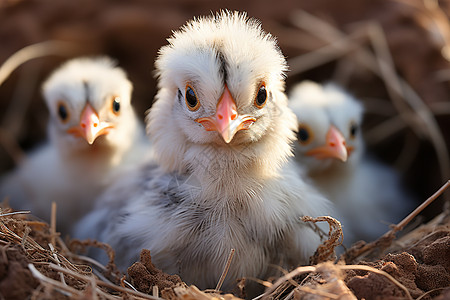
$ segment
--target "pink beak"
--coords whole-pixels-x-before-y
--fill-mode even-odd
[[[110,129],[114,127],[112,124],[105,122],[101,122],[97,113],[90,104],[86,104],[86,105],[82,112],[79,125],[68,129],[67,132],[76,136],[82,137],[86,139],[89,144],[93,144],[93,143],[97,137],[107,134],[110,130]]]
[[[331,126],[327,133],[326,137],[326,141],[325,145],[310,150],[305,154],[309,156],[314,156],[319,159],[330,158],[335,158],[340,160],[344,162],[348,159],[348,153],[345,139],[338,129],[333,126]]]
[[[206,131],[217,131],[222,137],[225,143],[230,143],[234,136],[239,131],[248,129],[256,120],[254,117],[246,115],[239,115],[237,111],[236,104],[226,84],[224,91],[220,98],[216,108],[216,112],[213,116],[196,119],[195,121],[201,124]]]

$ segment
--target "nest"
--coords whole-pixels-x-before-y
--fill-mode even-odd
[[[39,85],[52,69],[67,58],[81,55],[106,54],[116,58],[129,74],[135,85],[133,100],[140,116],[150,106],[156,85],[150,71],[157,51],[171,31],[193,17],[226,7],[238,8],[262,20],[263,27],[276,36],[289,64],[287,87],[302,79],[338,82],[362,100],[366,109],[364,132],[369,148],[404,174],[408,186],[422,199],[433,193],[440,184],[450,179],[450,137],[448,117],[450,113],[450,1],[416,0],[307,1],[278,1],[276,8],[271,1],[246,2],[230,0],[212,2],[198,0],[187,6],[183,1],[146,1],[133,0],[122,3],[104,0],[81,0],[76,3],[28,0],[14,0],[1,2],[0,53],[0,98],[9,100],[0,102],[0,170],[5,171],[22,161],[25,152],[44,139],[47,113],[39,96]],[[311,264],[289,271],[270,281],[257,281],[267,289],[257,298],[272,299],[445,299],[450,297],[450,265],[450,220],[448,211],[441,212],[445,198],[450,199],[448,192],[423,213],[425,218],[416,218],[415,229],[396,240],[396,235],[423,207],[418,210],[376,241],[356,244],[337,261],[334,253],[343,237],[338,221],[329,218],[307,219],[312,222],[327,221],[331,228],[327,238],[311,259]],[[0,214],[0,294],[7,299],[160,299],[236,299],[245,297],[245,280],[238,282],[235,295],[220,293],[220,280],[215,290],[202,292],[194,286],[187,286],[181,278],[163,273],[152,265],[149,251],[143,250],[140,261],[131,266],[126,274],[119,273],[114,264],[114,253],[108,246],[94,241],[63,241],[53,226],[36,220],[32,215],[4,208]],[[85,246],[104,248],[111,259],[107,267],[81,254]],[[227,269],[224,265],[223,279]]]
[[[139,261],[128,268],[127,275],[119,272],[114,263],[114,252],[108,245],[93,241],[83,241],[73,240],[68,242],[69,246],[59,236],[52,225],[35,220],[28,212],[13,212],[8,208],[3,208],[0,215],[0,294],[7,299],[168,299],[172,300],[191,299],[240,299],[245,296],[245,280],[255,280],[250,278],[240,280],[236,285],[238,292],[234,295],[220,293],[221,282],[225,278],[228,267],[232,262],[233,251],[215,290],[201,291],[194,286],[189,286],[177,275],[166,274],[154,266],[151,261],[150,251],[143,249]],[[309,218],[304,216],[304,221],[314,222],[327,221],[331,227],[328,237],[311,258],[311,265],[299,267],[271,282],[258,280],[267,290],[256,299],[355,299],[360,298],[371,299],[382,298],[421,299],[442,298],[450,295],[450,265],[448,258],[450,251],[450,215],[448,211],[439,215],[432,221],[415,229],[400,239],[393,242],[398,231],[450,185],[450,180],[444,187],[403,221],[373,243],[358,243],[344,253],[338,261],[335,256],[335,248],[340,245],[343,233],[338,221],[330,217]],[[110,262],[105,266],[90,258],[79,254],[84,246],[102,247],[108,254]]]

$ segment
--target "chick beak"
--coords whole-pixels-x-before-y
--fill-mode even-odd
[[[222,137],[225,143],[230,143],[234,136],[239,131],[248,129],[257,119],[248,115],[239,115],[237,111],[236,104],[226,84],[224,91],[220,98],[216,108],[216,112],[213,116],[196,119],[195,121],[201,124],[206,131],[217,131]]]
[[[90,104],[86,104],[86,105],[82,112],[79,125],[68,129],[68,133],[74,134],[75,136],[79,136],[85,138],[90,145],[94,143],[95,139],[100,136],[108,133],[113,126],[111,123],[105,122],[100,121],[99,117],[97,113]]]
[[[326,141],[325,145],[310,150],[305,154],[310,156],[314,156],[319,159],[330,158],[335,158],[340,160],[344,162],[348,159],[348,153],[345,139],[336,127],[331,126],[327,133],[326,137]]]

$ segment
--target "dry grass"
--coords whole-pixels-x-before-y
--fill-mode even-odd
[[[433,144],[439,164],[442,181],[450,179],[450,153],[445,141],[444,136],[436,121],[436,115],[449,110],[449,103],[439,103],[446,108],[438,112],[427,106],[424,101],[414,90],[396,71],[395,65],[382,27],[377,23],[372,21],[356,24],[354,30],[346,34],[334,26],[304,11],[298,11],[292,15],[291,21],[298,28],[323,41],[326,45],[319,49],[315,49],[309,53],[293,58],[288,61],[290,68],[290,75],[295,75],[320,66],[333,61],[342,61],[342,65],[348,69],[338,71],[334,79],[344,85],[352,73],[359,69],[370,72],[377,76],[382,80],[389,95],[392,104],[396,110],[394,114],[384,122],[371,129],[364,137],[369,141],[381,141],[398,132],[409,128],[415,132],[417,139],[425,138]],[[445,37],[450,27],[450,21],[440,19],[438,30]],[[445,40],[442,50],[443,56],[450,48],[450,42]],[[352,58],[350,64],[348,55]]]
[[[39,283],[32,292],[32,299],[51,299],[56,298],[83,299],[161,299],[158,286],[153,287],[153,295],[146,294],[138,291],[116,269],[113,262],[114,256],[113,251],[106,245],[100,243],[87,241],[82,243],[75,241],[71,245],[91,245],[104,248],[108,252],[111,261],[108,266],[104,266],[90,258],[74,253],[48,224],[27,219],[28,212],[12,212],[8,209],[3,209],[0,215],[0,240],[3,245],[3,253],[14,247],[18,246],[22,248],[27,262],[27,268]],[[370,266],[360,265],[347,265],[340,263],[333,263],[335,249],[342,237],[342,231],[339,222],[329,217],[322,218],[306,218],[305,221],[317,222],[324,221],[330,223],[330,230],[328,238],[318,249],[312,260],[316,264],[299,267],[283,276],[272,283],[265,281],[264,284],[268,287],[265,293],[256,298],[265,299],[297,299],[303,294],[313,295],[318,299],[356,299],[343,280],[344,276],[342,272],[348,270],[361,270],[380,274],[404,291],[406,298],[412,299],[408,289],[389,274],[383,271]],[[377,247],[387,248],[394,238],[396,233],[400,230],[422,209],[441,194],[450,186],[450,180],[438,191],[401,222],[375,242],[367,244],[364,248],[350,249],[345,255],[354,257],[346,261],[353,261]],[[219,294],[220,280],[215,290],[202,292],[193,286],[189,287],[182,283],[160,292],[165,299],[240,299],[232,295]],[[319,284],[306,280],[298,282],[293,279],[304,273],[313,273],[323,281]],[[222,277],[226,276],[227,268],[232,261],[233,250],[224,269]],[[3,263],[8,262],[8,257],[3,256]]]
[[[372,255],[376,250],[383,251],[392,245],[392,241],[396,238],[396,234],[400,231],[409,223],[421,212],[429,205],[441,195],[446,189],[450,187],[450,180],[448,180],[440,189],[420,205],[400,222],[396,225],[391,225],[392,229],[375,241],[363,245],[359,244],[346,251],[345,255],[345,259],[347,262],[352,261],[358,261],[365,257]]]
[[[356,262],[364,258],[380,257],[381,253],[390,247],[395,235],[399,231],[450,185],[450,152],[445,142],[444,135],[436,120],[437,115],[450,114],[449,103],[438,103],[426,104],[413,88],[397,72],[384,31],[380,25],[371,21],[362,23],[345,32],[327,22],[304,11],[298,11],[292,14],[290,21],[296,32],[312,39],[319,39],[324,46],[312,49],[309,53],[291,58],[289,62],[291,76],[322,66],[330,62],[337,62],[338,67],[333,80],[345,85],[353,73],[362,70],[372,73],[382,81],[389,96],[390,108],[368,107],[371,111],[384,116],[385,120],[372,128],[366,133],[366,138],[376,144],[410,128],[414,135],[406,144],[398,159],[399,165],[408,165],[414,158],[414,150],[425,139],[432,143],[439,165],[440,177],[446,184],[405,219],[376,241],[349,249],[346,255],[346,262]],[[152,296],[138,291],[115,268],[113,251],[106,245],[92,241],[84,242],[74,241],[69,247],[58,235],[53,221],[51,225],[28,219],[27,212],[13,212],[5,210],[0,213],[0,256],[8,263],[7,250],[17,246],[23,250],[29,272],[38,282],[31,294],[32,299],[159,299],[162,292],[157,286],[153,287]],[[308,299],[356,299],[345,283],[343,272],[352,268],[380,274],[402,290],[408,299],[412,299],[408,289],[389,274],[370,266],[335,264],[328,261],[334,259],[334,250],[342,239],[342,230],[335,220],[322,218],[304,220],[313,222],[326,221],[330,224],[329,238],[317,251],[310,266],[299,267],[273,282],[260,282],[269,288],[257,298],[268,299],[297,299],[309,297]],[[66,55],[74,49],[59,41],[50,41],[26,47],[17,52],[0,67],[0,86],[19,65],[28,60],[47,55]],[[12,101],[4,117],[0,131],[0,142],[14,160],[18,163],[24,155],[7,127],[16,122],[23,122],[25,113],[29,105],[29,97],[20,97],[19,101]],[[426,10],[416,7],[434,30],[442,36],[442,56],[450,61],[450,24],[442,10],[431,1],[426,1]],[[199,291],[196,287],[181,285],[164,292],[164,299],[239,299],[232,295],[218,294],[221,284],[220,280],[214,292]],[[77,254],[75,248],[92,245],[105,249],[110,258],[109,264],[104,266],[90,258]],[[405,243],[418,239],[423,229],[419,228],[402,238]],[[449,70],[442,70],[436,76],[436,81],[450,81]],[[292,37],[288,35],[279,41],[293,47],[297,44],[287,41]],[[321,278],[322,284],[310,284],[315,275]],[[429,225],[433,226],[443,220],[442,214]],[[312,273],[305,279],[297,280],[298,275]],[[25,91],[26,80],[16,88]],[[416,5],[402,0],[396,1],[408,5]],[[227,271],[226,265],[221,278],[225,278]],[[232,263],[232,251],[227,265]],[[28,80],[35,80],[32,73]]]

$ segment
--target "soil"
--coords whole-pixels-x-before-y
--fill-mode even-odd
[[[275,35],[290,65],[287,81],[287,90],[299,80],[338,81],[364,102],[366,107],[365,128],[369,151],[398,169],[417,204],[437,190],[448,178],[450,167],[435,154],[442,150],[446,154],[450,145],[450,120],[448,110],[450,95],[450,21],[450,1],[392,0],[333,0],[301,1],[279,0],[275,6],[271,0],[254,1],[224,0],[217,1],[197,0],[114,1],[103,0],[54,1],[48,0],[8,0],[0,2],[0,63],[25,46],[49,40],[58,40],[72,43],[71,51],[46,56],[21,64],[0,87],[0,175],[11,169],[24,157],[24,153],[44,141],[48,113],[40,95],[40,85],[53,69],[68,58],[76,56],[105,54],[114,57],[127,72],[134,84],[133,101],[139,116],[144,120],[144,111],[150,107],[156,90],[152,69],[157,52],[171,32],[193,16],[206,15],[221,8],[242,10],[262,21],[263,28]],[[49,224],[37,221],[34,216],[20,214],[6,215],[11,211],[5,206],[0,212],[0,299],[110,299],[116,297],[128,299],[154,299],[149,295],[160,296],[166,299],[237,299],[245,294],[245,280],[240,281],[235,295],[198,290],[195,286],[186,286],[178,276],[165,274],[152,265],[149,251],[143,249],[140,260],[128,268],[128,274],[118,274],[112,261],[107,267],[99,265],[83,256],[79,246],[87,244],[100,247],[113,256],[107,245],[64,240],[51,230]],[[443,212],[444,200],[450,196],[449,190],[415,220],[408,233],[398,239],[380,242],[365,252],[360,252],[365,243],[354,246],[336,263],[329,251],[337,242],[336,235],[311,258],[313,272],[298,269],[293,281],[283,277],[273,279],[271,288],[267,288],[266,297],[275,299],[407,299],[409,293],[413,299],[450,299],[450,218],[448,212]],[[419,112],[409,106],[398,108],[399,99],[392,95],[385,78],[365,65],[368,60],[359,58],[364,51],[377,58],[375,51],[385,43],[396,75],[410,85],[425,105]],[[320,58],[316,65],[300,70],[296,60],[344,37],[357,41],[347,52],[332,59]],[[310,22],[299,27],[297,12],[306,12],[332,27],[331,31]],[[402,120],[399,130],[379,131],[383,124],[396,118]],[[375,37],[363,32],[375,23],[385,35]],[[429,110],[435,132],[422,118],[425,109]],[[441,136],[445,149],[435,143],[435,136]],[[371,106],[373,99],[383,100],[383,105]],[[398,116],[413,115],[410,123]]]
[[[143,249],[140,256],[140,261],[135,263],[130,267],[129,267],[127,272],[131,280],[131,282],[137,290],[146,293],[151,293],[153,286],[158,286],[159,290],[169,289],[174,287],[183,282],[178,275],[169,275],[156,268],[151,261],[150,250]]]
[[[39,281],[33,277],[27,266],[30,262],[23,249],[20,245],[13,245],[7,244],[1,246],[1,250],[2,256],[0,256],[0,294],[6,299],[26,299],[36,289],[39,284]]]
[[[120,274],[113,265],[111,268],[101,267],[79,254],[79,247],[69,248],[57,235],[52,233],[48,224],[34,221],[34,216],[18,214],[9,215],[11,209],[3,208],[0,215],[0,296],[4,299],[83,299],[88,295],[95,295],[100,299],[106,299],[112,295],[130,299],[151,295],[169,299],[236,299],[245,294],[245,285],[236,295],[226,294],[219,294],[215,291],[200,291],[194,286],[188,287],[179,276],[166,274],[152,264],[150,251],[143,249],[139,261],[128,268],[127,274]],[[288,295],[293,295],[295,299],[331,299],[323,295],[333,295],[342,299],[408,299],[407,291],[413,299],[446,299],[450,291],[450,215],[441,214],[432,222],[425,224],[396,240],[386,249],[372,249],[352,258],[344,255],[335,263],[325,246],[319,248],[314,258],[322,257],[325,261],[317,261],[308,272],[309,276],[293,276],[297,283],[293,284],[287,277],[274,278],[272,287],[266,291],[265,299],[291,299]],[[86,244],[105,248],[102,244],[91,242]],[[335,240],[335,232],[331,233],[330,239]],[[51,248],[52,242],[56,244],[53,252]],[[329,240],[323,245],[330,245]],[[64,276],[65,288],[62,284]],[[131,285],[136,292],[130,290]]]

